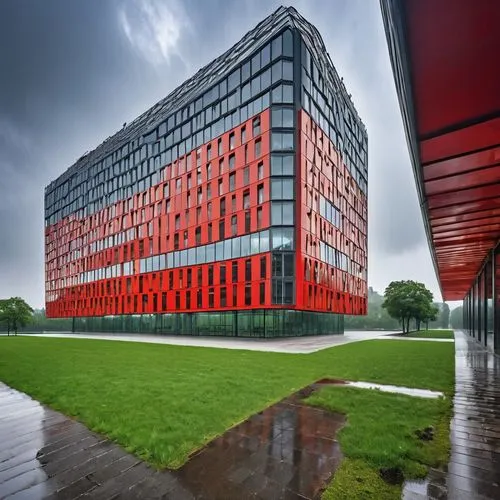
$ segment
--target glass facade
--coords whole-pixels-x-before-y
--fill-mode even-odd
[[[74,330],[81,332],[99,332],[118,333],[122,332],[143,333],[154,333],[178,335],[247,337],[264,338],[339,334],[343,333],[345,318],[341,315],[284,309],[260,309],[249,311],[232,311],[212,313],[189,313],[111,316],[97,317],[76,317],[74,321]]]
[[[481,270],[478,274],[470,290],[463,302],[463,325],[468,334],[493,352],[500,354],[500,244],[497,244],[496,248],[489,253],[488,257]]]
[[[45,189],[46,312],[49,317],[73,317],[76,331],[126,331],[267,337],[286,335],[342,333],[342,314],[366,313],[366,132],[314,28],[293,9],[280,8],[230,49],[133,122],[86,155]]]

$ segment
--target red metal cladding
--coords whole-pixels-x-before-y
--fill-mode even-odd
[[[408,45],[406,57],[411,69],[411,83],[416,131],[421,164],[423,189],[426,200],[432,240],[434,244],[438,271],[445,300],[462,299],[470,288],[487,254],[500,238],[500,91],[500,66],[491,62],[497,60],[500,49],[497,22],[500,17],[500,2],[493,0],[474,2],[467,0],[404,0],[406,41]]]
[[[302,111],[299,114],[299,147],[297,152],[300,168],[297,172],[297,229],[300,251],[297,256],[296,282],[298,307],[309,310],[330,311],[347,314],[367,314],[367,284],[366,280],[367,258],[367,199],[350,175],[346,166],[342,163],[340,155],[328,137],[306,112]],[[324,242],[348,256],[352,264],[352,274],[320,261],[319,242]],[[342,214],[342,227],[336,227],[319,214],[319,195],[330,201]]]

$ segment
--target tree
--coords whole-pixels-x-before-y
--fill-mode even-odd
[[[34,311],[21,297],[13,297],[13,298],[5,299],[0,301],[0,322],[6,324],[9,337],[10,335],[10,331],[13,330],[16,336],[19,328],[27,325],[31,321]]]
[[[386,309],[390,316],[398,320],[402,326],[403,334],[409,331],[410,320],[415,318],[417,330],[420,330],[421,322],[427,322],[438,314],[437,308],[432,305],[433,296],[431,292],[426,288],[424,284],[410,280],[405,281],[394,281],[389,284],[384,293],[384,300],[382,307]]]

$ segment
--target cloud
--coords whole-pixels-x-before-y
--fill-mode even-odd
[[[123,5],[118,12],[120,26],[131,45],[137,50],[153,65],[160,65],[169,62],[174,55],[182,60],[182,56],[179,50],[179,43],[183,33],[183,29],[187,26],[186,18],[180,5],[170,0],[134,0]]]

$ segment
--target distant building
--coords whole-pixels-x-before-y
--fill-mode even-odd
[[[367,134],[315,28],[291,8],[280,8],[220,57],[207,65],[163,100],[82,158],[45,189],[46,308],[48,317],[73,317],[76,331],[120,331],[267,337],[343,333],[343,314],[367,314]]]

